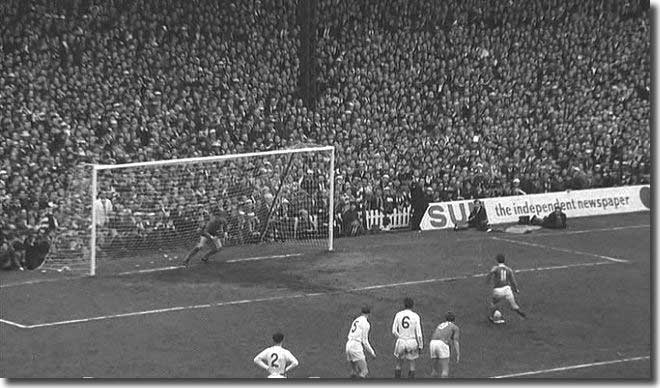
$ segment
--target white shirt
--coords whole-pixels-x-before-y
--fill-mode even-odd
[[[392,327],[392,333],[399,339],[416,339],[420,347],[423,341],[420,316],[408,308],[397,313],[395,316]]]
[[[375,353],[369,342],[368,336],[370,329],[370,324],[365,316],[361,315],[353,321],[349,330],[348,337],[348,341],[356,341],[361,343],[371,354],[375,356]]]
[[[348,340],[354,340],[360,342],[364,342],[368,338],[368,334],[370,329],[370,324],[367,320],[365,316],[361,315],[354,320],[351,325],[348,335]]]
[[[290,351],[278,345],[274,345],[264,350],[255,357],[254,362],[258,365],[263,367],[263,364],[258,361],[262,361],[268,368],[269,375],[279,375],[284,376],[287,366],[291,364],[291,369],[298,365],[298,360],[294,357]]]
[[[109,218],[113,210],[113,206],[111,200],[106,198],[104,199],[96,199],[94,203],[94,210],[96,214],[96,223],[98,226],[102,226],[106,224],[109,220]]]

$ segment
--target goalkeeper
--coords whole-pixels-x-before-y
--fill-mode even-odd
[[[216,209],[208,222],[202,232],[199,243],[190,251],[185,260],[184,264],[188,266],[190,261],[195,254],[208,245],[210,249],[202,258],[202,262],[208,262],[208,259],[222,248],[221,236],[224,236],[224,232],[226,220],[221,217],[219,209]]]

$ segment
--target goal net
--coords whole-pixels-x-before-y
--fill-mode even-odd
[[[234,254],[247,245],[253,245],[255,252],[275,252],[273,248],[290,246],[332,250],[333,236],[333,194],[334,146],[322,147],[306,147],[265,152],[112,165],[93,165],[88,174],[82,173],[72,191],[87,196],[84,202],[72,197],[73,216],[63,222],[44,266],[48,268],[95,274],[114,263],[121,269],[143,268],[164,257],[181,264],[186,253],[199,242],[202,230],[213,215],[217,215],[223,225],[220,239],[224,247]]]

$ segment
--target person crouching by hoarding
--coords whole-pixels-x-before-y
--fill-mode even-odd
[[[566,222],[567,218],[566,214],[562,211],[560,205],[555,205],[554,211],[547,216],[542,219],[538,218],[537,216],[533,216],[530,221],[530,224],[552,229],[564,229],[568,226]]]
[[[457,222],[454,228],[455,231],[463,230],[471,228],[474,228],[480,231],[490,232],[492,230],[489,225],[486,210],[482,202],[478,199],[474,199],[474,206],[471,211],[467,222]]]

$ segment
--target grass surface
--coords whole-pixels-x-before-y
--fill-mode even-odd
[[[403,296],[412,296],[422,320],[426,346],[418,365],[418,378],[429,376],[428,338],[447,310],[455,310],[461,331],[462,363],[450,366],[452,378],[481,378],[641,356],[651,355],[651,241],[649,213],[570,220],[570,233],[543,230],[529,235],[489,234],[474,232],[405,232],[336,240],[336,252],[254,262],[223,263],[230,259],[279,253],[265,247],[223,251],[211,264],[154,273],[114,277],[109,270],[105,276],[64,280],[1,288],[0,297],[1,318],[27,326],[95,317],[99,320],[24,329],[1,323],[0,373],[6,377],[103,377],[206,378],[263,377],[263,372],[251,363],[255,354],[269,346],[272,332],[280,329],[287,335],[286,345],[302,363],[289,377],[344,378],[349,372],[343,351],[349,325],[363,303],[372,305],[370,339],[379,357],[368,360],[371,377],[390,378],[393,374],[391,319],[401,307]],[[485,320],[490,289],[478,275],[489,271],[496,253],[506,253],[508,262],[516,271],[522,292],[516,297],[530,317],[524,321],[504,307],[507,325],[494,327]],[[528,378],[651,378],[651,360],[538,374]],[[170,257],[184,254],[155,252],[121,264],[126,269],[177,265]],[[0,279],[4,283],[21,281],[21,274],[11,273]],[[543,245],[537,247],[496,240],[492,236]],[[583,233],[571,232],[622,226],[634,228]],[[612,262],[594,255],[630,261],[626,263]],[[167,311],[135,315],[155,308]]]

